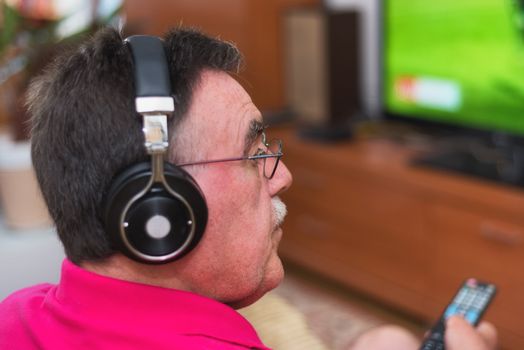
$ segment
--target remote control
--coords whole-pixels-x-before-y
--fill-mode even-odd
[[[445,310],[438,321],[431,329],[429,333],[424,340],[420,350],[445,350],[444,340],[445,324],[446,319],[454,315],[460,315],[471,324],[475,326],[479,323],[480,319],[496,293],[496,288],[494,284],[482,282],[472,278],[465,281]]]

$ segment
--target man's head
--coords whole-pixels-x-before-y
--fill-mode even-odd
[[[134,110],[134,93],[130,55],[119,34],[113,30],[105,30],[74,52],[62,56],[32,85],[29,102],[33,118],[33,158],[38,180],[68,257],[76,263],[103,261],[117,254],[103,227],[103,201],[112,178],[123,169],[134,163],[147,160],[141,128],[141,119]],[[232,304],[241,305],[251,302],[278,283],[282,276],[282,268],[275,251],[281,234],[272,203],[278,203],[275,196],[290,185],[291,175],[282,163],[271,180],[264,177],[263,160],[242,160],[185,167],[202,189],[209,208],[208,225],[201,243],[185,257],[169,266],[179,281],[179,286]],[[169,161],[176,164],[215,159],[253,155],[265,147],[262,143],[262,117],[246,92],[228,73],[235,73],[241,65],[240,55],[234,46],[205,36],[195,31],[177,30],[164,37],[171,75],[176,110],[170,130],[170,148]]]
[[[32,84],[29,95],[29,103],[33,118],[32,143],[33,159],[38,178],[46,201],[69,258],[77,263],[87,260],[103,259],[113,254],[115,250],[102,226],[103,204],[110,183],[117,174],[132,164],[148,160],[145,150],[141,116],[136,113],[134,103],[134,86],[131,55],[118,32],[110,29],[100,32],[78,49],[64,54],[40,77]],[[170,161],[177,161],[178,155],[182,158],[192,156],[178,140],[177,124],[182,122],[191,103],[193,91],[204,69],[215,69],[235,73],[241,65],[241,55],[232,45],[211,39],[196,32],[183,30],[170,33],[164,38],[176,105],[175,114],[170,120]]]

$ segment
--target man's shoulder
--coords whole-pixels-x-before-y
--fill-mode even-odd
[[[53,286],[50,284],[41,284],[26,288],[15,292],[0,302],[0,349],[30,349],[37,348],[32,342],[29,334],[25,330],[28,324],[40,311],[47,295]]]
[[[5,312],[13,311],[13,309],[25,309],[28,307],[33,307],[37,305],[39,301],[43,301],[49,291],[53,286],[52,284],[44,283],[21,289],[11,294],[2,301],[0,303],[0,321],[4,316]]]

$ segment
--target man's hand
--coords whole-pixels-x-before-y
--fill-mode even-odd
[[[491,323],[485,322],[481,322],[476,329],[474,328],[462,318],[457,316],[453,316],[448,319],[446,323],[445,338],[446,350],[495,350],[497,347],[497,332],[495,328]]]

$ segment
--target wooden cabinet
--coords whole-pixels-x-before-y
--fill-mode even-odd
[[[524,304],[520,299],[524,286],[524,191],[466,177],[412,166],[409,161],[417,151],[383,140],[359,140],[345,143],[323,144],[300,141],[292,130],[280,130],[278,136],[284,140],[284,161],[293,174],[294,183],[291,189],[282,196],[290,209],[284,228],[284,235],[281,245],[281,254],[284,258],[321,273],[388,304],[431,322],[437,317],[463,280],[471,276],[495,282],[499,287],[499,295],[485,316],[498,326],[503,349],[524,349],[524,322],[520,321],[520,315],[524,314]]]
[[[524,227],[524,216],[512,218],[502,213],[498,213],[494,207],[492,210],[463,208],[455,206],[447,206],[440,203],[436,203],[430,207],[430,225],[428,229],[432,237],[436,237],[435,242],[436,263],[433,267],[432,287],[436,291],[435,295],[441,303],[445,303],[445,292],[461,281],[467,275],[477,276],[478,278],[496,282],[500,291],[495,303],[493,312],[489,314],[490,320],[496,324],[501,332],[508,338],[519,337],[523,341],[524,331],[524,324],[522,320],[524,313],[524,303],[521,296],[524,291],[524,247],[523,243]],[[514,346],[510,349],[519,349],[523,348],[522,342],[518,347]]]

